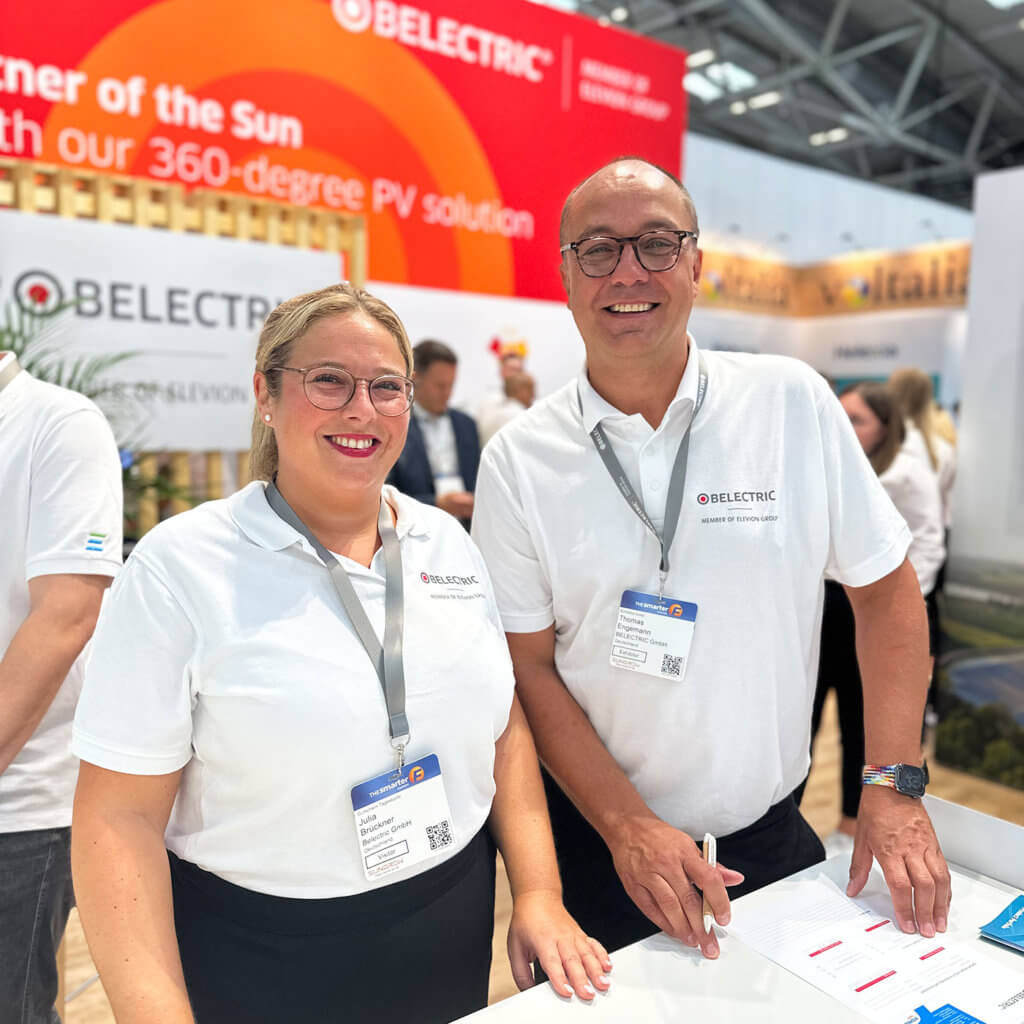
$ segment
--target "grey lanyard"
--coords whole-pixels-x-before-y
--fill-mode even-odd
[[[22,370],[16,358],[11,358],[6,365],[0,372],[0,392],[18,375],[18,373]]]
[[[666,503],[664,522],[664,536],[659,532],[650,518],[642,500],[631,484],[599,421],[590,432],[590,437],[608,471],[627,503],[639,519],[658,540],[661,548],[659,574],[662,590],[669,570],[669,554],[679,518],[685,482],[691,428],[706,396],[708,376],[703,354],[698,354],[698,383],[697,396],[692,416],[677,450],[672,470]],[[583,409],[581,393],[577,390],[581,413]]]
[[[308,540],[330,573],[332,581],[347,614],[379,678],[388,716],[391,743],[398,755],[398,771],[404,767],[405,748],[409,741],[410,733],[405,709],[406,695],[402,652],[404,620],[403,579],[399,542],[385,500],[381,499],[378,526],[383,548],[386,574],[385,591],[385,625],[383,647],[378,639],[346,571],[331,552],[325,548],[284,499],[273,481],[264,490],[268,503],[275,513]]]

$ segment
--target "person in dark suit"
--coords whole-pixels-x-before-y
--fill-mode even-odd
[[[415,403],[404,448],[387,481],[396,488],[422,502],[433,504],[461,520],[467,527],[472,516],[475,486],[480,456],[480,445],[476,424],[470,416],[448,407],[456,375],[457,357],[450,347],[438,340],[425,340],[414,346]]]

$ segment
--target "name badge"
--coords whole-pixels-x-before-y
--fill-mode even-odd
[[[697,604],[630,590],[625,590],[622,595],[611,650],[610,663],[614,667],[674,681],[683,679],[689,655],[697,612]]]
[[[416,865],[442,853],[455,842],[450,812],[437,755],[432,754],[405,765],[400,773],[393,769],[354,787],[350,792],[365,876],[370,882]]]

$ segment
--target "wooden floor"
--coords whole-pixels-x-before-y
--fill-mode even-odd
[[[817,832],[823,837],[833,830],[839,818],[839,750],[834,701],[831,697],[826,707],[811,774],[802,805],[803,812]],[[112,1024],[114,1019],[100,982],[87,983],[96,974],[84,940],[76,912],[72,912],[66,939],[66,992],[70,1000],[66,1007],[65,1024]],[[1010,789],[932,764],[929,792],[949,800],[1024,825],[1024,792]],[[505,949],[505,937],[511,910],[511,902],[504,873],[499,864],[499,874],[490,996],[492,1003],[516,992]],[[76,995],[83,984],[88,986]]]

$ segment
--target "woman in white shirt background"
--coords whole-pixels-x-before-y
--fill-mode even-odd
[[[906,436],[903,447],[906,452],[927,465],[934,475],[942,506],[944,541],[947,551],[949,534],[952,524],[952,490],[956,473],[956,448],[941,431],[934,400],[932,380],[928,374],[916,368],[904,368],[896,371],[889,378],[888,389],[898,406],[906,427]],[[944,558],[931,589],[925,593],[930,632],[937,637],[940,629],[938,595],[942,588],[945,566]],[[937,672],[933,669],[927,702],[926,722],[930,727],[938,723]]]
[[[608,956],[565,912],[532,737],[514,694],[512,669],[481,555],[455,519],[383,485],[405,441],[413,390],[409,341],[396,314],[374,297],[343,284],[288,300],[270,314],[256,356],[252,483],[227,500],[208,502],[161,524],[139,543],[105,605],[76,719],[73,749],[82,759],[72,834],[74,877],[83,925],[117,1021],[277,1024],[286,1021],[448,1021],[486,1004],[494,901],[494,841],[505,858],[514,902],[508,949],[519,987],[532,985],[531,962],[537,959],[559,993],[588,999],[607,986]]]
[[[907,556],[916,572],[923,596],[934,589],[936,576],[945,558],[941,504],[933,473],[922,461],[904,450],[905,429],[898,405],[883,383],[861,382],[844,391],[839,397],[860,443],[887,493],[911,530],[912,540]],[[826,580],[818,680],[812,720],[812,744],[819,727],[824,702],[830,688],[836,691],[842,749],[842,814],[836,832],[825,840],[827,854],[852,851],[861,790],[864,759],[864,733],[862,688],[857,658],[853,612],[842,585]],[[930,620],[930,650],[934,659],[938,637]]]

